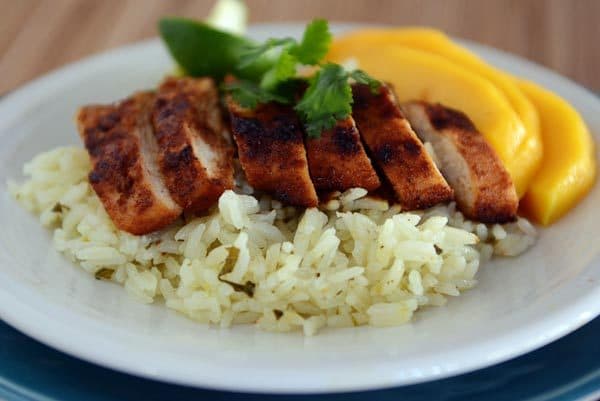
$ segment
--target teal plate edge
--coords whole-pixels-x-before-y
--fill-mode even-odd
[[[445,401],[468,400],[508,401],[527,400],[535,401],[560,400],[594,400],[600,393],[600,317],[572,333],[540,349],[503,363],[477,371],[449,378],[413,385],[373,391],[319,395],[275,395],[234,393],[186,387],[153,381],[109,370],[58,352],[22,334],[0,320],[0,399],[7,401],[67,401],[76,400],[99,401],[117,400],[178,401],[195,399],[263,401],[276,400],[384,400],[424,401],[437,400]]]

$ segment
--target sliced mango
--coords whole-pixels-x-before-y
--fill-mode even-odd
[[[519,87],[529,98],[537,109],[540,117],[541,129],[544,146],[544,156],[542,164],[521,204],[525,212],[535,220],[545,225],[550,224],[560,218],[588,193],[594,183],[596,172],[595,150],[593,140],[583,120],[576,110],[560,97],[549,91],[533,83],[525,81],[518,81]]]
[[[528,138],[524,125],[502,92],[488,80],[440,56],[427,52],[398,45],[380,45],[378,46],[353,46],[334,47],[335,51],[328,55],[331,61],[341,62],[349,58],[357,58],[360,67],[377,78],[391,83],[394,87],[399,101],[419,99],[432,102],[438,102],[466,113],[496,151],[509,172],[519,193],[524,193],[529,183],[532,174],[530,170],[523,168],[531,154],[522,154],[521,150],[525,145]]]
[[[334,60],[340,60],[350,49],[354,52],[358,52],[362,49],[393,45],[400,45],[432,53],[445,58],[488,80],[503,92],[511,106],[519,117],[525,129],[525,133],[519,148],[515,150],[512,169],[520,172],[518,179],[514,179],[519,197],[523,196],[525,191],[539,167],[541,162],[543,153],[541,135],[539,131],[539,118],[535,108],[524,94],[519,89],[511,76],[490,66],[468,50],[456,44],[443,33],[434,29],[424,28],[400,28],[398,29],[367,29],[354,32],[335,40],[330,49],[329,57]],[[500,149],[495,148],[497,152],[501,153]]]

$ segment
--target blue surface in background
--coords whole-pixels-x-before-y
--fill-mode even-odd
[[[309,396],[305,395],[284,396],[234,393],[197,389],[166,384],[139,378],[105,369],[58,352],[24,335],[0,321],[0,398],[7,401],[54,400],[70,401],[143,400],[147,401],[162,400],[174,401],[187,400],[317,400],[392,400],[415,401],[450,400],[536,400],[574,400],[600,391],[600,317],[571,334],[529,354],[489,368],[454,377],[421,384],[377,391]]]

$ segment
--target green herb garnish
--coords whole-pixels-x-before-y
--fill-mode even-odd
[[[291,52],[302,64],[309,65],[316,65],[325,57],[329,49],[332,39],[332,35],[329,30],[328,21],[321,19],[316,19],[307,25],[301,42],[292,48]]]
[[[368,85],[375,91],[380,86],[379,82],[361,70],[347,71],[340,65],[329,63],[322,65],[322,61],[328,52],[332,37],[326,20],[317,19],[308,24],[300,41],[290,38],[272,38],[262,43],[256,43],[248,39],[210,27],[206,24],[181,18],[169,18],[159,21],[160,32],[172,55],[183,70],[194,76],[210,75],[219,80],[228,74],[233,74],[238,80],[221,86],[243,107],[254,108],[261,103],[276,102],[287,104],[301,96],[295,108],[304,124],[308,137],[319,137],[322,132],[333,127],[337,121],[350,116],[352,101],[351,80]],[[311,78],[298,77],[298,69],[303,66],[320,66]],[[305,80],[306,91],[302,94],[296,85],[299,80]]]
[[[318,65],[322,58],[327,54],[332,37],[326,20],[316,19],[307,25],[301,41],[299,42],[292,38],[271,38],[261,44],[249,45],[242,54],[239,66],[246,67],[254,65],[262,59],[273,60],[271,67],[265,71],[260,81],[260,87],[265,90],[276,91],[279,85],[288,80],[295,78],[297,74],[297,66],[302,65]]]
[[[273,101],[281,103],[288,103],[288,99],[275,93],[264,90],[258,85],[250,81],[244,80],[239,80],[223,85],[224,90],[230,93],[242,107],[253,109],[260,103],[267,103]]]
[[[272,52],[284,46],[295,44],[295,40],[291,38],[285,38],[281,39],[271,38],[261,44],[247,45],[242,51],[240,59],[240,66],[244,67],[250,65],[254,63],[262,57],[267,55],[268,52]]]
[[[327,130],[335,125],[336,121],[346,118],[351,113],[352,95],[351,88],[348,82],[348,74],[340,65],[334,64],[325,64],[309,81],[309,86],[303,97],[295,108],[305,123],[305,128],[309,137],[318,137],[323,130]]]
[[[216,29],[204,23],[188,19],[176,18],[163,18],[159,23],[159,31],[172,56],[184,72],[193,76],[212,76],[219,80],[229,73],[241,78],[252,79],[259,79],[272,64],[273,60],[262,58],[257,59],[252,65],[244,66],[240,64],[241,56],[249,47],[256,45],[255,43],[243,37]]]
[[[360,70],[346,71],[339,65],[330,63],[324,65],[310,81],[308,89],[300,102],[296,105],[295,109],[301,116],[305,124],[306,133],[310,137],[319,137],[322,131],[332,128],[338,120],[346,119],[351,113],[352,96],[351,87],[348,81],[352,79],[357,82],[369,85],[372,91],[378,90],[381,83]]]
[[[230,248],[229,253],[221,270],[218,275],[218,280],[231,286],[234,290],[239,292],[243,292],[249,297],[253,297],[256,284],[249,280],[242,284],[233,282],[222,278],[225,275],[231,272],[239,255],[239,250],[236,248]]]
[[[321,19],[316,19],[307,25],[301,41],[299,42],[292,38],[273,38],[269,39],[262,44],[249,46],[244,53],[241,61],[244,66],[250,65],[261,57],[278,48],[283,48],[282,53],[286,53],[298,63],[306,65],[317,65],[328,52],[332,37],[328,27],[328,21]]]
[[[114,272],[114,269],[102,268],[97,271],[96,271],[94,275],[97,280],[102,280],[100,279],[109,280],[111,279]]]
[[[356,69],[349,73],[349,77],[355,81],[355,82],[368,85],[373,93],[377,93],[381,85],[381,82],[368,75],[367,73],[361,70]]]
[[[236,291],[245,293],[248,297],[252,298],[256,287],[255,283],[251,281],[247,281],[243,284],[236,283],[223,279],[219,277],[219,280],[229,285]]]

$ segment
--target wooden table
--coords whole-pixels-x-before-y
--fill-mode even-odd
[[[401,25],[428,25],[442,29],[453,35],[475,40],[521,55],[550,67],[595,90],[600,89],[600,0],[343,0],[248,0],[252,22],[306,20],[319,16],[338,21],[360,21]],[[5,92],[47,71],[96,52],[156,35],[156,19],[163,15],[174,14],[203,19],[213,1],[168,0],[0,0],[0,93]]]

